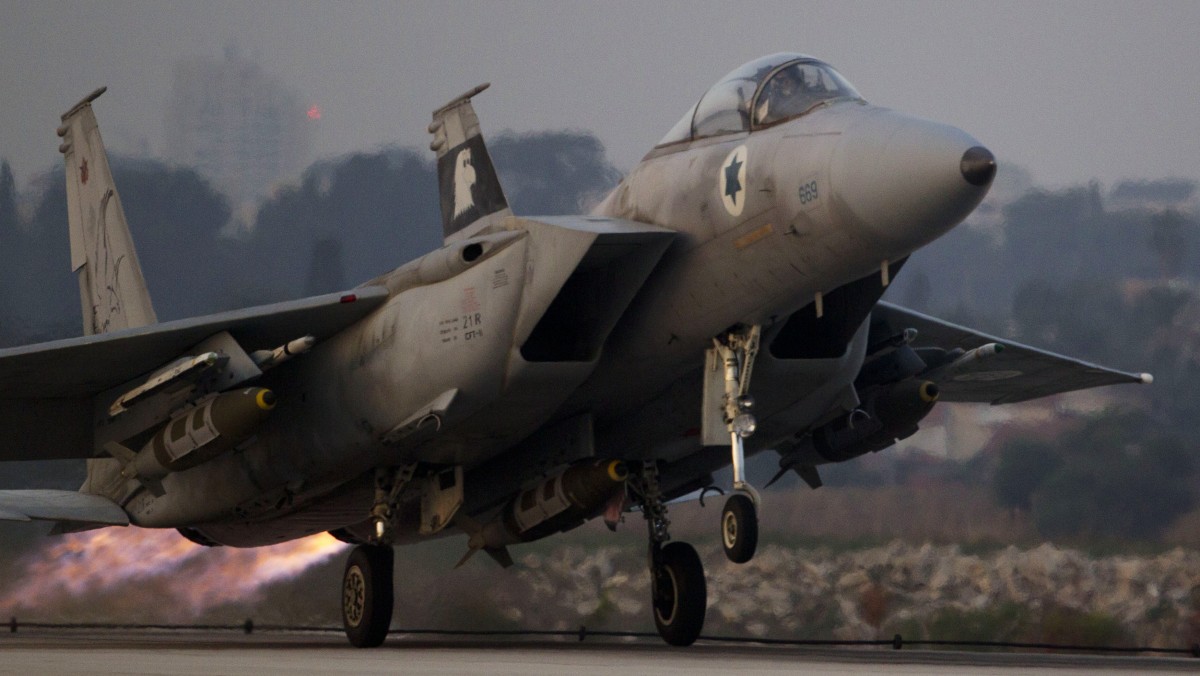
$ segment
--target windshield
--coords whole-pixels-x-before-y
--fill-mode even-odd
[[[727,75],[709,89],[695,106],[659,141],[658,147],[716,135],[743,132],[801,115],[821,103],[841,99],[862,100],[856,90],[830,66],[802,54],[780,53],[763,57],[745,64]]]
[[[861,99],[860,95],[847,81],[827,65],[816,62],[798,62],[786,66],[775,72],[761,89],[756,100],[754,115],[754,126],[764,126],[803,114],[821,103],[837,99]]]
[[[691,126],[696,106],[692,105],[685,115],[677,122],[657,144],[659,146],[685,141],[691,139]]]
[[[701,99],[696,108],[693,126],[693,136],[699,138],[720,134],[747,131],[750,125],[750,106],[760,81],[771,71],[773,64],[765,63],[763,58],[742,66],[726,76],[711,88]]]

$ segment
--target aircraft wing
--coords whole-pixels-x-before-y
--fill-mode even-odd
[[[962,351],[959,361],[936,366],[924,375],[938,383],[941,401],[984,402],[995,404],[1013,403],[1065,392],[1121,383],[1148,383],[1153,379],[1147,374],[1136,374],[1116,370],[989,335],[885,302],[879,302],[872,314],[872,323],[885,322],[894,333],[911,327],[919,333],[911,345],[919,354],[922,348],[939,348],[954,354],[956,349]],[[999,350],[986,349],[991,344],[1002,346]],[[971,351],[984,347],[974,359]]]
[[[211,335],[225,330],[247,350],[270,349],[309,334],[322,341],[361,319],[384,302],[389,294],[384,287],[363,287],[348,292],[320,296],[88,336],[0,350],[0,461],[90,457],[92,445],[92,397],[163,366]]]
[[[45,520],[104,525],[129,525],[128,515],[113,501],[102,496],[59,490],[0,490],[0,520],[15,521]]]

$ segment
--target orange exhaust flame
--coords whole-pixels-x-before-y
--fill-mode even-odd
[[[20,608],[32,610],[48,607],[63,599],[113,591],[128,586],[152,587],[156,590],[158,610],[172,606],[179,611],[167,614],[198,616],[206,610],[231,602],[257,600],[264,586],[295,577],[314,565],[324,562],[347,546],[326,533],[269,547],[242,549],[225,547],[209,548],[194,544],[172,530],[113,528],[66,535],[31,555],[8,593],[0,598],[0,609],[13,610]]]

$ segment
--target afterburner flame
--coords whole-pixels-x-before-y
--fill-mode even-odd
[[[347,546],[326,533],[269,547],[242,549],[226,547],[208,548],[190,542],[172,530],[130,528],[106,529],[66,535],[48,542],[47,546],[27,558],[24,569],[7,594],[0,599],[0,611],[14,611],[18,608],[34,610],[50,606],[69,597],[79,597],[118,590],[126,586],[152,586],[169,598],[158,598],[157,603],[170,604],[194,617],[211,608],[235,601],[252,601],[259,598],[261,589],[269,584],[296,577],[311,566],[324,562]]]

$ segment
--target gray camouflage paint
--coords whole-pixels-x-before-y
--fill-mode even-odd
[[[700,370],[712,337],[735,325],[763,324],[765,341],[816,296],[878,272],[884,261],[898,261],[956,225],[982,200],[988,186],[970,185],[959,172],[963,153],[979,143],[959,129],[906,116],[857,101],[838,101],[767,129],[706,138],[655,149],[588,217],[515,218],[505,207],[497,184],[480,220],[464,225],[463,190],[450,197],[452,150],[469,147],[478,167],[483,144],[469,99],[440,109],[430,130],[451,137],[438,147],[448,245],[366,284],[387,289],[388,298],[367,317],[261,377],[256,384],[278,393],[278,405],[245,445],[196,467],[164,476],[160,497],[122,480],[117,459],[93,459],[86,489],[120,501],[136,526],[193,528],[213,540],[248,547],[363,523],[369,513],[373,469],[415,461],[430,466],[464,466],[467,511],[483,519],[546,469],[527,458],[656,458],[672,463],[663,479],[669,490],[695,482],[729,462],[728,449],[702,449],[692,429],[699,425]],[[810,427],[824,416],[856,405],[852,383],[864,358],[866,322],[837,357],[800,360],[761,356],[753,380],[763,431],[758,448]],[[396,542],[416,540],[418,481],[404,495]],[[564,445],[551,432],[576,421],[587,432]]]

